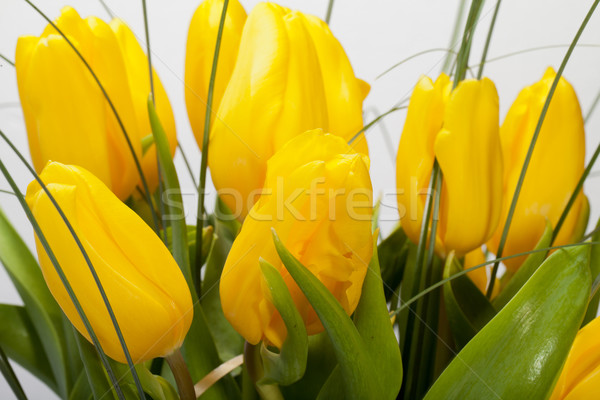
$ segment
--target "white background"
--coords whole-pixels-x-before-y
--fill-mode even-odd
[[[416,1],[368,0],[338,0],[333,10],[331,28],[345,48],[357,75],[372,85],[371,92],[365,103],[366,121],[383,112],[408,95],[421,74],[437,76],[443,62],[444,52],[435,52],[415,58],[379,80],[375,80],[376,76],[398,61],[426,49],[447,48],[459,1],[436,0]],[[491,58],[531,47],[569,44],[593,1],[506,0],[502,4],[489,54]],[[183,90],[184,55],[188,24],[199,1],[168,1],[148,0],[153,62],[167,91],[175,113],[180,143],[191,160],[195,171],[199,169],[200,155],[187,120]],[[523,54],[488,63],[484,74],[495,81],[499,94],[501,119],[521,88],[538,80],[548,65],[558,68],[567,47],[562,47]],[[600,89],[600,15],[594,15],[579,43],[596,45],[576,49],[564,74],[576,89],[585,114]],[[401,111],[386,117],[385,123],[370,130],[368,136],[372,162],[371,171],[376,196],[395,187],[395,154],[405,114]],[[17,38],[22,35],[39,35],[46,24],[23,0],[0,0],[0,53],[14,60],[14,52]],[[26,135],[18,100],[14,68],[0,60],[0,127],[27,155]],[[145,47],[141,1],[106,0],[111,11],[129,24]],[[52,18],[58,17],[61,6],[73,5],[82,16],[96,15],[108,20],[108,16],[97,0],[72,0],[69,4],[59,0],[35,2]],[[0,193],[0,205],[30,246],[33,242],[32,230],[13,196]],[[477,64],[496,1],[489,1],[484,5],[474,43],[471,64]],[[40,383],[17,365],[15,369],[30,399],[51,399],[55,396]],[[3,142],[0,146],[0,157],[9,167],[23,192],[31,179]],[[280,0],[280,4],[325,18],[327,0]],[[176,163],[186,195],[187,218],[195,219],[196,200],[192,183],[178,154]],[[592,176],[584,187],[592,208],[590,227],[600,215],[600,182]],[[20,304],[20,299],[4,270],[0,268],[0,302]],[[588,160],[599,141],[600,114],[595,114],[586,125]],[[382,214],[384,231],[388,232],[398,219],[394,197],[384,196]],[[13,395],[5,382],[0,377],[0,399],[12,399]],[[241,1],[248,13],[258,1]],[[0,177],[0,189],[8,189],[8,184]],[[215,200],[209,199],[207,203],[211,206]]]

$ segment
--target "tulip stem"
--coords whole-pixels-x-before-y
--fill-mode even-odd
[[[259,349],[261,345],[253,345],[245,341],[244,350],[244,363],[249,376],[261,399],[266,400],[283,400],[283,396],[277,385],[269,384],[261,384],[259,382],[263,375],[262,366]]]
[[[563,59],[548,93],[528,149],[511,202],[510,206],[503,229],[496,256],[500,258],[502,257],[507,238],[520,193],[531,158],[548,109],[552,98],[564,70],[576,45],[588,22],[595,10],[600,0],[595,0],[585,17],[570,45]],[[490,299],[492,294],[499,267],[498,259],[494,264],[486,296]],[[558,224],[556,230],[555,228],[554,236],[560,227]],[[566,218],[565,211],[560,219]],[[571,198],[575,197],[572,194]]]
[[[166,357],[165,358],[174,376],[181,400],[195,400],[196,398],[194,386],[190,373],[179,348],[176,351]]]
[[[200,184],[198,190],[199,196],[197,214],[196,247],[196,264],[193,270],[193,276],[198,297],[201,297],[201,281],[200,272],[203,264],[202,249],[202,233],[204,226],[205,220],[204,216],[205,212],[205,194],[206,178],[208,161],[209,135],[213,99],[219,54],[229,0],[224,0],[216,41],[212,66],[207,96],[202,148],[200,172]]]

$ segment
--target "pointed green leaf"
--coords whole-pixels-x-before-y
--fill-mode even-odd
[[[409,246],[409,242],[406,235],[401,227],[399,227],[394,231],[385,239],[381,243],[378,247],[379,259],[381,270],[381,276],[384,282],[384,289],[387,301],[391,298],[393,289],[398,288],[402,279],[408,255]]]
[[[495,311],[485,296],[473,283],[465,274],[444,284],[443,292],[448,321],[455,341],[459,349],[465,346],[478,331],[495,315]],[[455,256],[454,252],[451,252],[445,263],[443,278],[447,279],[453,275],[463,270],[462,266],[459,261]]]
[[[75,382],[75,383],[69,395],[69,400],[92,400],[93,396],[88,380],[85,370],[81,370],[79,375]]]
[[[19,294],[22,299],[31,322],[37,331],[43,347],[51,366],[59,392],[66,396],[70,385],[67,369],[67,356],[64,341],[62,337],[62,312],[47,287],[38,264],[26,245],[6,217],[0,210],[0,259]]]
[[[546,258],[547,252],[539,252],[529,254],[517,272],[512,276],[507,284],[493,301],[494,307],[498,310],[502,309],[514,296],[533,274]],[[546,224],[544,232],[536,245],[535,250],[543,249],[549,247],[551,244],[553,233],[552,227],[549,220],[546,220]]]
[[[296,308],[290,293],[279,271],[264,259],[259,259],[260,267],[270,293],[270,300],[280,314],[287,329],[287,336],[281,348],[279,353],[271,352],[263,343],[260,350],[264,374],[257,384],[270,384],[289,385],[299,380],[304,374],[306,368],[308,351],[308,338],[304,322]]]
[[[90,343],[78,332],[73,327],[73,332],[79,349],[81,358],[90,388],[95,400],[98,400],[104,398],[110,393],[112,398],[116,398],[116,395],[113,391],[111,382],[106,373],[99,356],[94,346]]]
[[[227,320],[223,312],[221,305],[219,286],[220,277],[228,254],[234,239],[234,237],[227,226],[220,220],[215,218],[213,222],[215,231],[212,241],[212,245],[206,261],[204,278],[202,284],[202,296],[201,303],[207,319],[209,326],[214,338],[217,349],[222,360],[228,360],[243,352],[244,340],[237,332]]]
[[[367,351],[373,362],[373,366],[379,379],[381,393],[384,399],[393,398],[398,394],[402,380],[402,359],[385,299],[380,270],[379,261],[376,243],[378,237],[374,236],[374,254],[369,264],[363,285],[360,301],[354,313],[354,323],[365,344]]]
[[[198,381],[215,368],[221,364],[216,348],[213,336],[210,331],[204,312],[198,298],[195,282],[191,272],[189,258],[187,229],[181,208],[169,205],[183,205],[177,174],[170,153],[168,141],[150,97],[148,103],[148,111],[154,139],[157,149],[161,167],[161,172],[166,189],[172,195],[167,205],[167,212],[170,216],[173,241],[173,255],[184,275],[189,287],[194,305],[194,315],[192,325],[184,342],[182,352],[187,363],[194,381]],[[201,398],[206,399],[225,399],[229,396],[239,397],[239,390],[230,375],[214,384]]]
[[[9,385],[12,390],[13,394],[17,397],[18,400],[28,400],[19,381],[11,366],[9,361],[0,345],[0,371]]]
[[[0,345],[5,351],[7,356],[37,377],[56,392],[57,388],[53,373],[49,362],[40,339],[32,322],[24,307],[15,305],[0,304],[0,341]]]
[[[596,280],[600,278],[600,244],[591,244],[590,267],[592,279]],[[582,326],[593,320],[597,315],[598,307],[600,300],[600,291],[598,291],[596,286],[594,295],[590,300],[586,314]],[[590,240],[597,243],[600,242],[600,218],[596,225],[596,231]]]
[[[275,233],[273,233],[275,246],[282,261],[288,271],[300,288],[318,315],[333,344],[343,378],[346,397],[350,399],[384,398],[381,394],[385,391],[378,383],[378,378],[366,348],[365,343],[352,322],[336,299],[319,280],[288,251]]]
[[[543,263],[515,296],[463,349],[445,370],[427,394],[425,399],[459,399],[463,400],[496,398],[509,399],[546,399],[560,371],[586,311],[591,282],[589,267],[589,246],[583,245],[558,250]]]

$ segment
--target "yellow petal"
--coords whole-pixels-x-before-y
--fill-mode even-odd
[[[278,268],[306,325],[309,335],[321,332],[323,328],[316,314],[279,259],[270,236],[273,227],[288,249],[329,289],[350,316],[358,304],[365,273],[373,251],[372,246],[370,222],[372,211],[372,190],[368,169],[368,158],[353,151],[341,138],[315,130],[296,136],[269,160],[266,187],[267,191],[253,207],[232,247],[225,265],[220,285],[221,301],[225,315],[237,331],[248,341],[255,344],[263,340],[280,348],[287,334],[280,316],[270,301],[269,289],[262,280],[258,261],[261,257]]]
[[[58,160],[82,166],[94,172],[108,187],[114,188],[113,178],[107,162],[109,151],[106,135],[106,120],[104,112],[104,101],[98,88],[89,73],[63,38],[54,34],[37,41],[26,64],[20,64],[18,68],[24,72],[19,84],[20,96],[27,112],[26,120],[33,121],[26,126],[36,128],[28,130],[30,142],[39,144],[31,148],[36,169],[40,173],[48,160]]]
[[[597,391],[600,386],[600,318],[596,318],[578,332],[550,400],[568,399],[572,400],[581,399],[595,399],[599,393]]]
[[[198,144],[202,148],[207,96],[219,24],[223,6],[223,0],[204,0],[195,11],[190,24],[187,38],[185,68],[185,99],[190,123]],[[218,108],[234,67],[237,56],[241,35],[246,19],[246,12],[237,0],[231,0],[228,5],[219,54],[218,66],[213,93],[212,107],[215,112]],[[215,120],[215,114],[210,117]]]
[[[187,285],[176,263],[165,246],[144,221],[118,199],[94,176],[82,168],[50,162],[41,175],[74,228],[93,264],[116,316],[134,363],[169,354],[180,346],[191,324],[193,308]],[[125,358],[107,311],[87,265],[63,222],[47,196],[34,180],[28,188],[26,199],[84,310],[106,354],[117,361],[125,362]],[[89,341],[89,336],[54,268],[36,237],[40,263],[45,280],[53,295],[71,322]]]
[[[520,194],[507,241],[504,256],[527,251],[534,248],[544,229],[546,217],[555,225],[584,169],[585,145],[585,137],[582,114],[574,89],[565,79],[561,78],[554,94],[535,147]],[[500,131],[505,162],[503,211],[501,221],[505,221],[527,150],[539,118],[545,100],[556,73],[549,67],[542,80],[522,90],[508,112]],[[555,242],[558,246],[569,242],[577,225],[583,202],[583,194],[581,192]],[[488,246],[493,250],[497,249],[503,223],[501,224]],[[507,267],[512,270],[517,269],[525,259],[521,257],[506,262]]]
[[[150,88],[147,57],[130,28],[122,20],[115,19],[109,24],[115,34],[119,44],[121,52],[125,62],[127,77],[131,92],[130,96],[134,107],[137,124],[137,129],[141,136],[139,140],[152,133],[148,116],[147,101],[150,92]],[[153,80],[156,110],[168,140],[172,156],[176,153],[177,139],[174,118],[170,103],[165,90],[156,72],[153,69]],[[158,172],[156,160],[156,147],[152,144],[142,157],[142,167],[151,193],[155,190],[158,184]],[[143,189],[141,182],[138,182],[138,186]]]
[[[349,140],[363,127],[362,108],[363,101],[369,91],[369,85],[365,82],[356,78],[349,60],[342,46],[332,33],[327,23],[316,17],[308,15],[305,18],[305,24],[311,36],[318,55],[325,89],[329,122],[329,131]],[[363,134],[352,143],[352,147],[357,151],[368,155],[368,149],[366,140]]]
[[[434,154],[433,143],[442,126],[444,117],[445,99],[450,88],[450,82],[447,75],[443,74],[433,83],[429,77],[422,77],[417,84],[412,94],[397,154],[396,167],[397,198],[402,227],[413,243],[418,243],[426,193],[429,183],[434,160]]]
[[[480,246],[493,234],[498,222],[502,192],[502,159],[498,129],[498,97],[494,84],[485,77],[482,81],[469,80],[461,82],[451,94],[446,108],[443,129],[437,136],[434,147],[436,156],[443,174],[443,183],[440,212],[439,233],[446,250],[455,250],[458,255],[463,255]]]
[[[310,37],[303,23],[301,14],[270,3],[259,3],[250,14],[243,31],[237,62],[221,102],[211,133],[209,155],[209,164],[213,181],[218,190],[232,191],[240,196],[237,200],[231,195],[222,196],[225,203],[242,218],[247,214],[255,200],[255,194],[263,187],[267,160],[290,139],[309,129],[327,128],[327,113],[325,97],[317,55]]]

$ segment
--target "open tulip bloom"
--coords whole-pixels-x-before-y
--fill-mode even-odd
[[[0,170],[32,227],[36,257],[11,222],[13,211],[0,212],[0,260],[24,305],[0,304],[0,370],[12,393],[0,394],[26,400],[30,390],[12,368],[17,362],[62,399],[362,399],[513,399],[590,400],[600,398],[600,223],[587,229],[595,199],[584,194],[583,185],[600,153],[600,145],[586,166],[585,122],[575,87],[562,73],[599,0],[595,0],[559,67],[544,70],[512,99],[501,99],[503,91],[483,71],[500,1],[495,10],[476,78],[472,70],[471,44],[484,2],[472,0],[464,28],[459,16],[456,31],[464,32],[458,51],[448,51],[445,69],[435,78],[422,74],[407,100],[365,124],[363,103],[372,86],[357,77],[342,43],[328,25],[334,1],[330,1],[326,20],[267,1],[247,10],[236,0],[202,0],[189,20],[183,83],[188,120],[200,152],[197,218],[186,220],[180,175],[173,160],[178,144],[174,113],[165,88],[152,66],[145,1],[143,5],[146,38],[138,38],[122,19],[83,18],[68,6],[53,20],[26,0],[49,23],[38,36],[22,36],[16,41],[14,67],[31,163],[13,143],[14,133],[0,131],[2,148],[15,153],[32,178],[28,181],[15,180],[2,152]],[[393,230],[380,227],[381,201],[374,202],[374,146],[367,147],[367,130],[390,113],[405,110],[394,168],[386,170],[398,211]],[[217,193],[214,211],[207,211],[205,197],[209,173]],[[500,101],[513,101],[506,114],[501,116]]]

